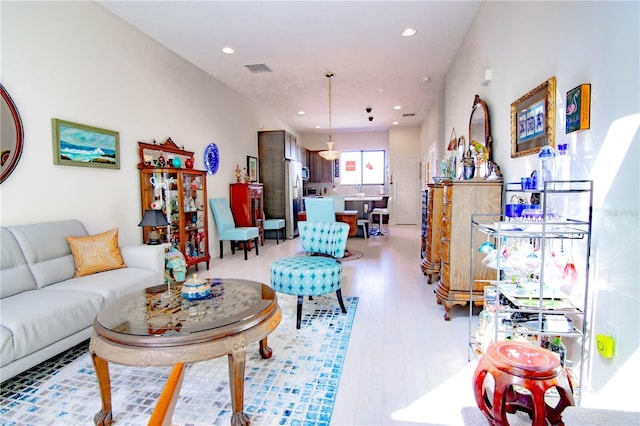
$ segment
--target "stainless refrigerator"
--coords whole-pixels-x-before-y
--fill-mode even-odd
[[[285,149],[288,133],[283,131],[263,131],[258,133],[258,146],[260,182],[263,183],[264,193],[264,210],[266,218],[272,218],[285,219],[285,234],[287,238],[291,239],[298,235],[297,224],[297,216],[302,207],[302,199],[303,187],[301,163],[287,158]]]
[[[298,235],[297,223],[298,219],[298,213],[302,207],[302,195],[303,191],[302,170],[302,166],[300,162],[291,160],[285,160],[285,181],[286,187],[285,208],[286,236],[291,239]]]

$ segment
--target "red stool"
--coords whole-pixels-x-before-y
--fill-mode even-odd
[[[558,358],[551,352],[540,347],[528,344],[505,341],[491,344],[480,360],[473,377],[474,395],[479,408],[492,425],[508,425],[507,413],[513,414],[518,410],[526,412],[532,420],[533,425],[546,425],[548,420],[552,425],[563,424],[561,414],[566,407],[574,405],[573,393],[567,375],[561,366]],[[559,402],[553,407],[545,403],[545,392],[554,387],[558,390]],[[488,392],[484,380],[491,374],[495,383],[492,399]]]

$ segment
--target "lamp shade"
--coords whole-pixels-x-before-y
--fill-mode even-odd
[[[150,227],[165,226],[169,225],[168,221],[161,210],[154,210],[148,209],[150,210],[146,210],[142,219],[138,226],[146,226]]]
[[[319,155],[323,158],[327,160],[335,160],[340,158],[340,151],[337,151],[333,150],[333,143],[334,142],[330,141],[326,143],[329,147],[329,150],[325,150],[320,152]]]
[[[161,210],[146,210],[142,219],[138,226],[145,227],[150,227],[154,228],[148,233],[148,240],[147,244],[152,245],[156,245],[161,243],[159,234],[156,229],[156,227],[161,226],[165,226],[169,225],[168,221]]]

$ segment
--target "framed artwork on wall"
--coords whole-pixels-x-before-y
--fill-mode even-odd
[[[555,147],[555,99],[556,77],[552,77],[527,93],[511,104],[511,143],[512,147],[511,154],[512,158],[538,153],[545,144]]]
[[[88,167],[119,169],[119,132],[66,121],[53,118],[52,122],[53,130],[53,146],[54,164]]]
[[[591,84],[582,84],[567,92],[566,97],[566,134],[579,130],[590,129],[590,100]]]
[[[251,156],[247,156],[247,170],[249,181],[250,182],[258,182],[259,171],[258,158]]]

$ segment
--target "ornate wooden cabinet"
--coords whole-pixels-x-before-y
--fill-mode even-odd
[[[260,244],[264,246],[264,235],[263,222],[264,214],[263,185],[260,183],[232,183],[230,186],[230,203],[236,226],[241,227],[259,227]]]
[[[485,255],[470,247],[471,241],[471,214],[499,214],[501,210],[502,186],[502,181],[470,180],[468,181],[453,181],[445,182],[442,186],[442,206],[441,225],[442,229],[441,248],[441,275],[435,290],[438,303],[443,305],[445,309],[444,320],[450,320],[450,312],[453,305],[464,305],[470,301],[479,303],[483,301],[483,291],[484,283],[475,281],[495,279],[495,271],[485,267],[482,263],[482,259]],[[470,272],[471,256],[474,256],[474,270]],[[471,272],[475,283],[472,292],[470,286]],[[479,237],[475,235],[475,241],[481,241]]]
[[[142,216],[147,209],[162,210],[169,224],[166,228],[159,229],[161,241],[169,243],[183,253],[188,267],[206,261],[206,268],[209,269],[208,226],[206,179],[205,171],[170,166],[174,164],[193,165],[193,153],[179,149],[171,140],[161,144],[153,144],[139,143],[140,161],[138,167],[140,171],[141,205]],[[143,241],[147,241],[150,228],[143,227]],[[177,157],[180,161],[172,162]],[[157,166],[164,163],[164,167]]]
[[[423,256],[421,266],[422,272],[426,275],[429,284],[433,283],[433,280],[439,276],[441,267],[441,233],[443,192],[443,188],[442,184],[429,184],[425,193],[423,221],[424,235],[422,244],[424,248]]]

